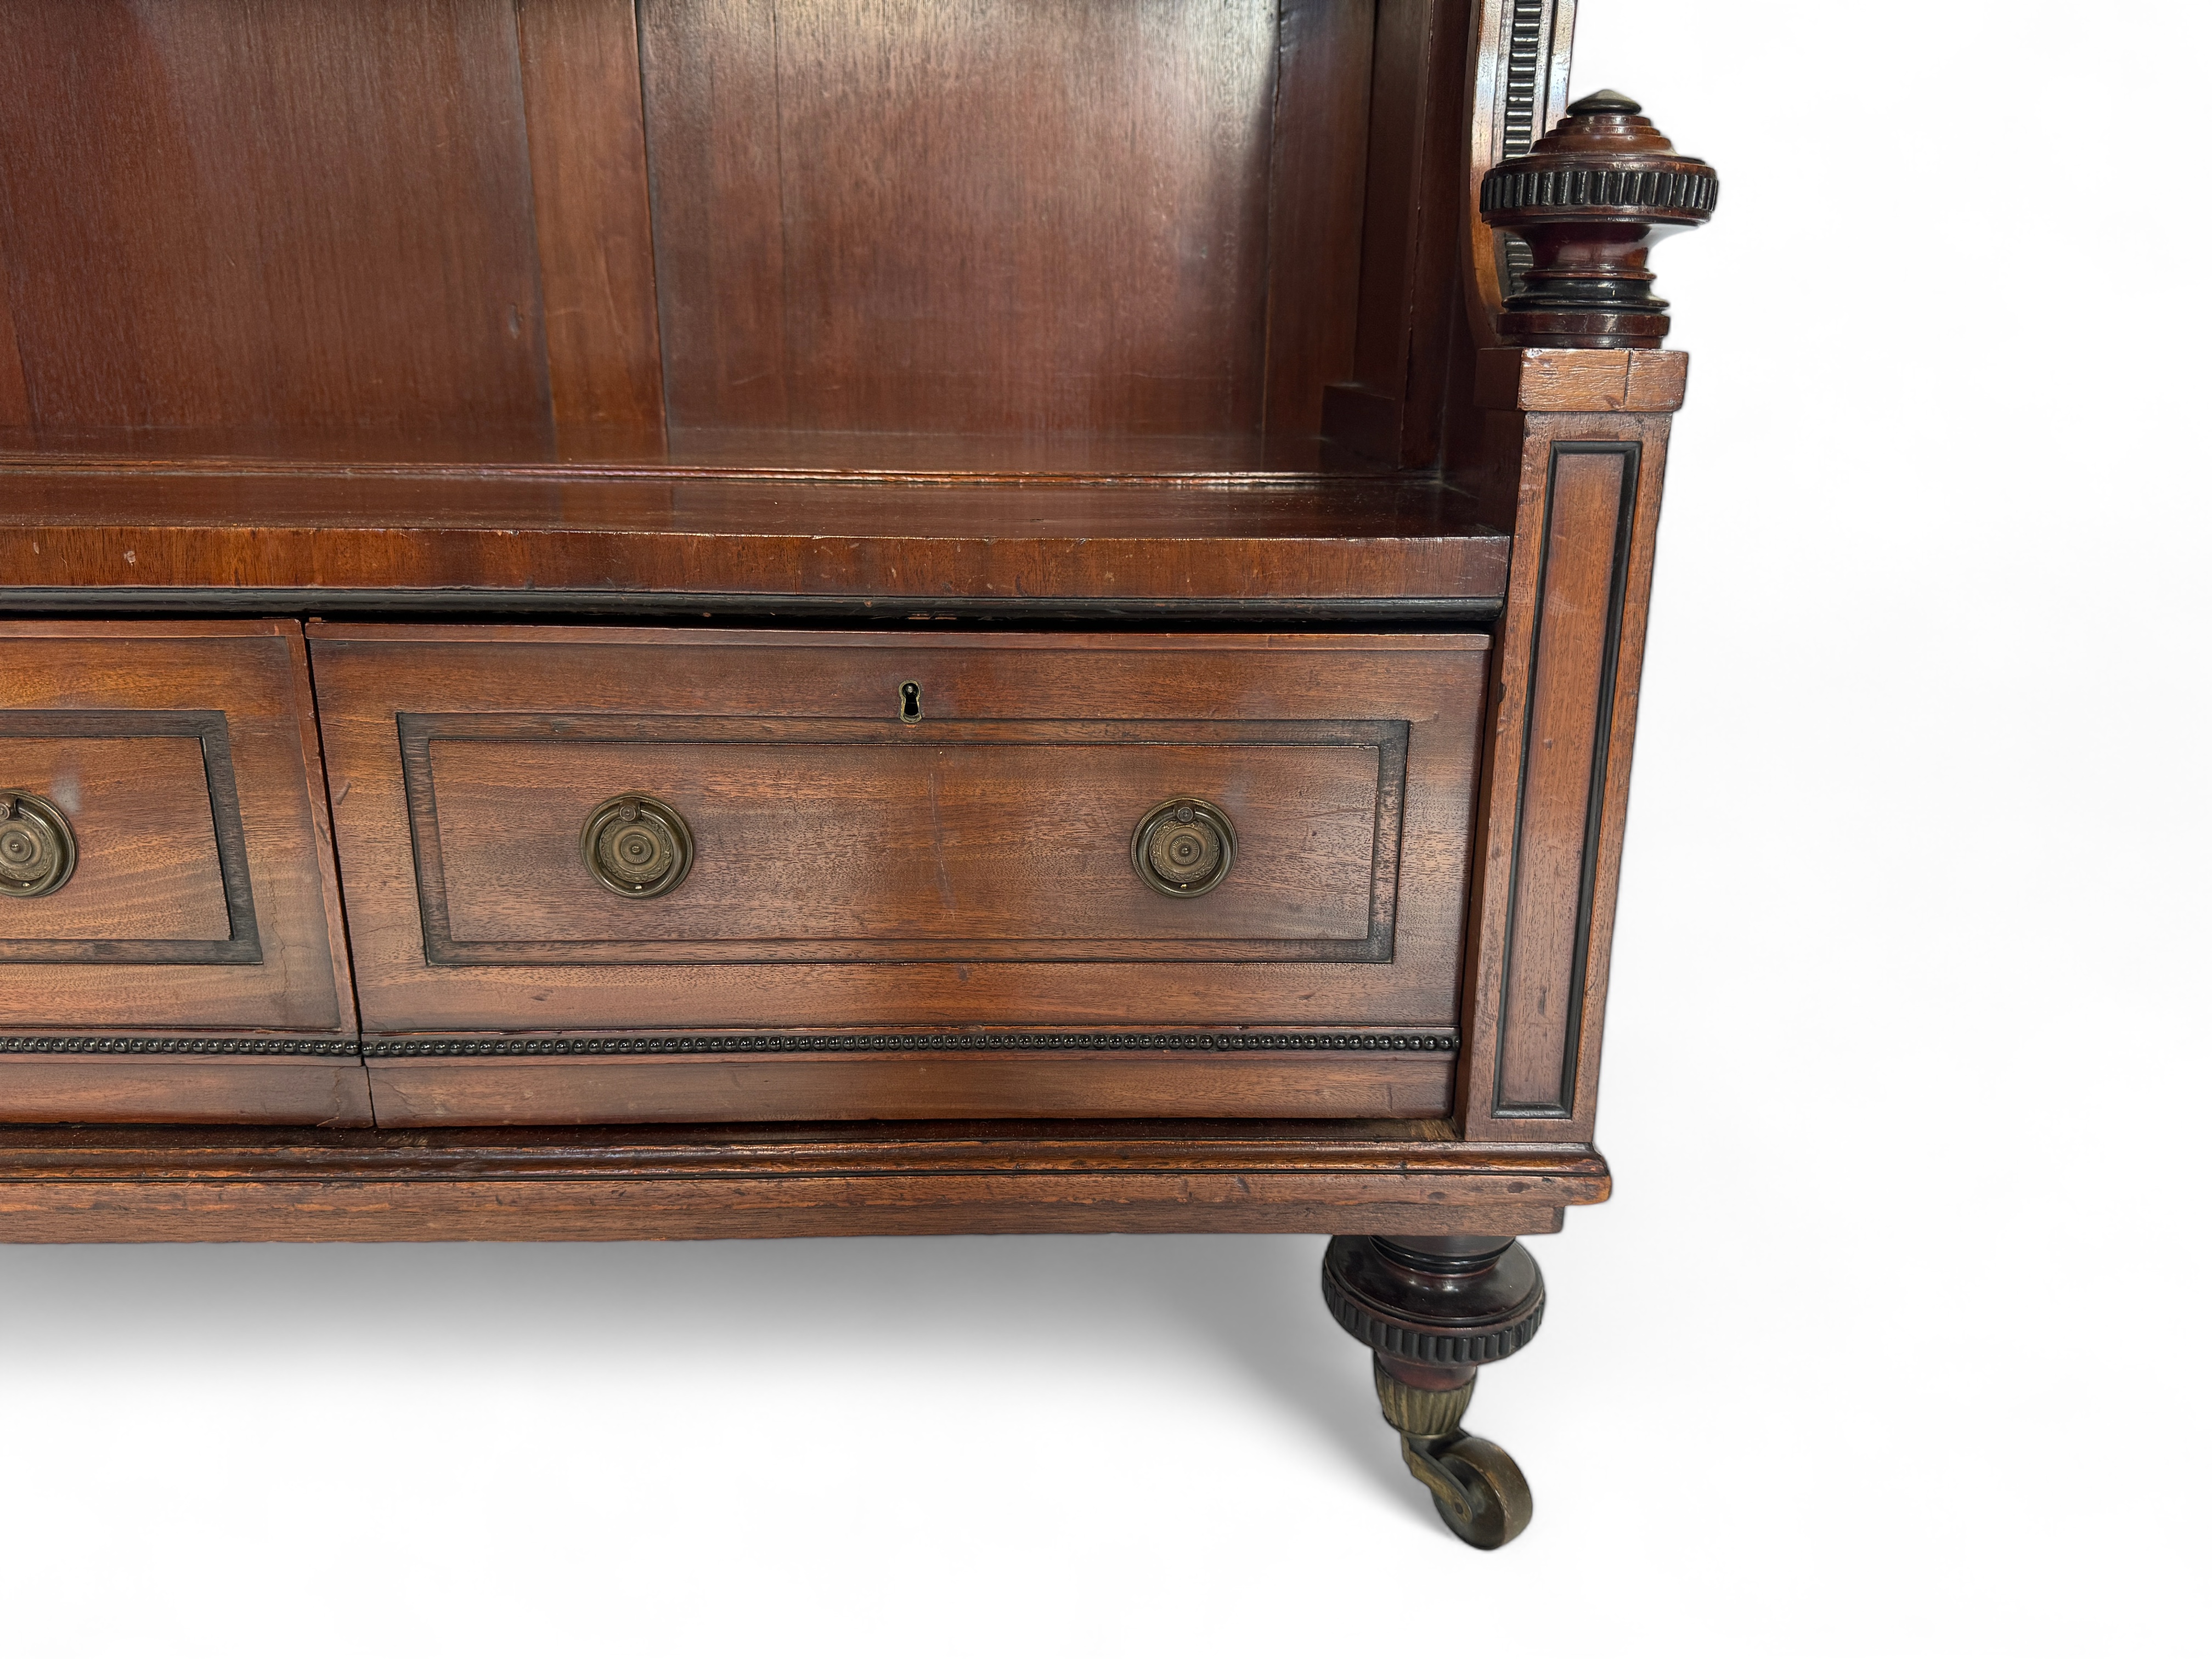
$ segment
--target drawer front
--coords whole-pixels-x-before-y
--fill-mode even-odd
[[[366,1115],[357,1060],[302,635],[295,623],[0,623],[0,1118],[323,1121]]]
[[[445,715],[398,716],[428,960],[436,964],[971,961],[1386,961],[1390,957],[1407,746],[1405,722],[927,720],[918,725],[828,719],[765,720],[711,716]],[[579,830],[602,800],[629,791],[675,805],[692,841],[691,868],[679,886],[645,902],[584,879]],[[1149,809],[1182,797],[1221,805],[1235,835],[1231,872],[1211,893],[1168,896],[1146,884],[1132,858],[1133,835]]]
[[[733,1084],[732,1115],[853,1115],[962,1105],[951,1054],[973,1040],[1035,1057],[1122,1048],[1226,1054],[1265,1031],[1273,1054],[1385,1054],[1373,1077],[1297,1092],[1316,1115],[1435,1115],[1445,1110],[1486,653],[1480,635],[1120,636],[392,627],[315,629],[313,648],[368,1053],[398,1065],[474,1059],[559,1066],[568,1081],[532,1091],[551,1116],[594,1115],[605,1056],[696,1057],[723,1071],[773,1055],[793,1087]],[[1071,1111],[1073,1092],[1014,1083],[963,1109]],[[1188,1091],[1190,1112],[1248,1110],[1212,1083]],[[854,1068],[794,1056],[861,1050]],[[625,1095],[621,1115],[652,1115],[650,1103]],[[1178,1097],[1150,1071],[1142,1094]]]

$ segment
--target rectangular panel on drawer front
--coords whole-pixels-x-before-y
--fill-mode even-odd
[[[990,1110],[946,1069],[966,1043],[1036,1053],[996,1063],[1010,1079],[1061,1049],[1205,1050],[1190,1074],[1145,1071],[1146,1112],[1182,1087],[1189,1111],[1261,1111],[1265,1100],[1192,1081],[1237,1076],[1231,1053],[1316,1050],[1334,1070],[1306,1110],[1431,1115],[1445,1110],[1487,641],[1477,635],[1064,635],[321,626],[312,645],[369,1054],[401,1066],[480,1058],[552,1065],[554,1056],[650,1055],[665,1083],[625,1082],[624,1116],[709,1115],[719,1085],[676,1082],[669,1060],[863,1052],[781,1097],[764,1079],[732,1115],[863,1114],[872,1094],[928,1096],[933,1111]],[[600,804],[633,794],[666,803],[690,833],[690,874],[659,896],[634,899],[595,882],[579,838]],[[1154,891],[1133,864],[1132,836],[1148,811],[1184,797],[1219,809],[1235,836],[1228,876],[1198,897]],[[591,1115],[585,1066],[544,1075],[543,1115]],[[1048,1111],[1076,1109],[1055,1084],[1007,1091]],[[416,1088],[397,1069],[379,1111]]]
[[[367,1104],[345,975],[302,635],[292,622],[125,623],[0,623],[0,1121],[204,1121],[312,1123],[367,1120]]]
[[[428,957],[433,963],[729,963],[787,961],[1388,961],[1407,744],[1404,722],[1206,720],[1185,722],[744,720],[708,716],[474,716],[399,714]],[[608,780],[680,805],[696,846],[695,872],[666,895],[644,902],[576,879],[579,827],[608,793]],[[1149,808],[1176,793],[1224,804],[1238,830],[1232,881],[1194,902],[1170,900],[1132,878],[1130,831]]]

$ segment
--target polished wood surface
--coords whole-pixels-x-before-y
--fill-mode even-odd
[[[866,1231],[1297,1228],[1436,1238],[1545,1231],[1607,1188],[1591,1141],[1608,945],[1668,419],[1685,386],[1679,353],[1492,349],[1518,254],[1473,210],[1490,166],[1523,153],[1565,102],[1566,0],[1207,0],[1156,15],[1099,0],[1016,14],[971,0],[803,8],[760,0],[397,0],[370,9],[21,0],[0,48],[0,599],[73,655],[19,696],[10,637],[0,701],[50,717],[106,709],[221,714],[240,806],[182,787],[191,734],[24,729],[15,763],[83,805],[88,853],[40,948],[86,961],[0,961],[0,1068],[36,1123],[0,1133],[0,1233],[11,1237],[680,1237]],[[637,902],[593,887],[575,844],[582,815],[628,789],[681,801],[699,861],[674,893]],[[1233,879],[1194,902],[1144,890],[1127,861],[1132,817],[1176,792],[1222,799],[1241,836]],[[128,613],[318,617],[313,688],[295,623],[244,625],[288,670],[194,666],[186,624],[118,623]],[[347,935],[317,787],[325,747],[345,858]],[[64,1121],[167,1116],[283,1129],[68,1128]],[[893,712],[906,679],[922,686],[919,726]]]
[[[1442,480],[1267,472],[1251,446],[1055,447],[786,442],[677,452],[689,459],[594,466],[488,463],[458,444],[431,462],[387,459],[377,447],[277,447],[214,463],[188,456],[84,453],[58,465],[48,446],[0,465],[0,581],[46,602],[173,604],[180,588],[201,604],[331,605],[770,611],[817,608],[907,615],[1060,605],[1093,614],[1226,613],[1288,605],[1347,613],[1405,600],[1465,616],[1488,614],[1504,592],[1508,542],[1477,519],[1474,497]],[[1032,475],[1002,470],[1021,461],[1110,470]]]
[[[0,1121],[21,1124],[182,1123],[368,1127],[373,1121],[368,1075],[358,1060],[246,1057],[176,1059],[113,1055],[47,1058],[0,1052]]]
[[[210,943],[230,939],[232,925],[203,744],[195,734],[23,736],[19,726],[3,737],[6,787],[27,789],[58,804],[81,848],[76,872],[58,890],[0,908],[0,963],[55,954],[46,945],[134,942]],[[131,722],[106,722],[114,731]]]
[[[1493,653],[1492,691],[1498,729],[1487,751],[1475,836],[1478,890],[1466,976],[1460,1088],[1467,1133],[1492,1140],[1592,1133],[1615,895],[1668,425],[1666,415],[1527,412],[1520,404],[1556,399],[1559,381],[1538,355],[1503,351],[1491,376],[1494,464],[1480,482],[1499,513],[1510,491],[1517,526],[1511,591]],[[1524,398],[1508,368],[1532,368],[1540,390]]]
[[[735,1008],[760,1026],[991,1026],[1291,1024],[1449,1028],[1466,896],[1465,838],[1480,732],[1486,643],[1480,635],[958,635],[326,626],[313,629],[313,649],[362,1011],[372,1031],[568,1030],[724,1025]],[[700,826],[699,885],[647,902],[599,893],[573,850],[584,810],[629,790],[661,794]],[[1136,820],[1188,778],[1215,790],[1250,847],[1250,885],[1182,901],[1146,890],[1128,862]],[[405,717],[502,716],[452,746],[493,739],[483,758],[456,758],[458,858],[447,850],[439,761],[427,752],[410,780]],[[763,739],[800,737],[890,748],[872,769],[790,746],[763,773]],[[1024,750],[1080,738],[1103,750],[1046,783]],[[907,682],[920,686],[921,723],[899,719]],[[511,825],[511,867],[497,869],[499,823]],[[501,940],[535,928],[540,941],[503,953]]]
[[[1445,390],[1456,310],[1463,310],[1459,232],[1463,210],[1466,88],[1471,10],[1464,0],[1377,0],[1353,374],[1326,388],[1322,429],[1347,449],[1392,465],[1424,469],[1436,463],[1443,440]]]
[[[374,8],[240,8],[205,0],[21,0],[0,62],[0,134],[12,158],[0,194],[12,354],[0,380],[0,423],[49,430],[89,427],[475,428],[551,437],[573,455],[666,424],[901,432],[1317,432],[1324,385],[1354,370],[1354,309],[1395,314],[1366,352],[1395,354],[1390,396],[1432,434],[1443,371],[1422,362],[1451,295],[1467,8],[1435,0],[1206,0],[1154,14],[1102,0],[1009,13],[971,0],[901,8],[748,0],[394,0]],[[1420,282],[1408,289],[1377,246],[1412,238]],[[1376,162],[1370,125],[1411,164]]]
[[[1617,623],[1620,534],[1635,485],[1632,449],[1594,447],[1555,453],[1542,554],[1542,588],[1537,598],[1538,661],[1530,690],[1521,787],[1523,798],[1508,923],[1512,968],[1504,1013],[1498,1109],[1561,1111],[1565,1106],[1564,1066],[1577,1016],[1573,982],[1578,952],[1586,834],[1591,792],[1604,782],[1598,740],[1602,701],[1589,690],[1604,683],[1609,637]]]
[[[0,42],[0,237],[27,424],[37,427],[549,426],[544,349],[513,6],[474,0],[391,0],[372,6],[240,6],[224,0],[15,0]]]
[[[471,1125],[1016,1119],[1093,1117],[1157,1121],[1250,1117],[1273,1120],[1446,1119],[1452,1108],[1452,1061],[1445,1055],[1086,1054],[957,1054],[729,1058],[561,1059],[517,1061],[372,1060],[369,1067],[375,1122],[388,1128]]]
[[[518,64],[527,127],[532,204],[544,319],[548,393],[562,453],[588,455],[652,439],[665,431],[664,395],[636,16],[633,0],[516,0]]]
[[[337,912],[325,884],[331,868],[301,633],[293,622],[90,623],[0,621],[0,747],[11,770],[4,787],[29,788],[59,803],[79,829],[80,866],[67,887],[45,897],[0,900],[0,1030],[78,1026],[345,1033],[353,1030],[351,1000],[340,988],[345,954]]]
[[[17,1241],[299,1238],[341,1239],[713,1237],[975,1232],[1557,1231],[1564,1206],[1603,1200],[1611,1186],[1605,1162],[1585,1148],[1472,1149],[1437,1137],[1444,1126],[1426,1122],[1171,1125],[1013,1123],[864,1126],[337,1132],[114,1127],[0,1129],[0,1237]]]
[[[797,960],[1348,958],[1388,949],[1394,908],[1404,732],[1392,722],[923,721],[912,729],[866,721],[616,716],[602,723],[565,714],[520,719],[401,718],[416,793],[418,882],[434,844],[447,915],[438,960],[665,963]],[[599,802],[630,792],[676,805],[697,844],[693,869],[677,890],[641,902],[585,879],[577,831]],[[1230,878],[1216,891],[1187,902],[1152,891],[1132,869],[1131,834],[1149,807],[1182,795],[1226,803],[1239,831]]]
[[[1010,15],[984,3],[891,9],[854,0],[800,6],[767,0],[647,0],[639,7],[672,410],[678,423],[974,430],[1118,427],[1155,433],[1252,428],[1261,418],[1267,245],[1267,158],[1277,78],[1273,8],[1207,0],[1146,13],[1109,0],[1076,0]]]
[[[1686,395],[1688,355],[1672,350],[1503,348],[1478,352],[1474,380],[1478,398],[1483,409],[1559,412],[1670,413],[1681,408]]]
[[[1279,8],[1273,140],[1269,166],[1264,430],[1278,434],[1319,432],[1326,387],[1353,370],[1375,28],[1372,0],[1283,0]]]

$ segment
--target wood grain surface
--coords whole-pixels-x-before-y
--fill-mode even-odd
[[[0,787],[27,790],[55,802],[65,815],[79,849],[76,869],[66,885],[52,893],[0,906],[0,963],[36,951],[42,943],[64,941],[204,942],[228,939],[232,928],[201,742],[188,736],[24,737],[10,730],[9,713],[0,710]]]
[[[17,613],[89,612],[91,623],[0,623],[0,710],[216,711],[230,742],[258,962],[0,962],[0,1036],[77,1045],[1,1056],[0,1237],[592,1237],[1022,1231],[1537,1231],[1607,1189],[1589,1139],[1659,487],[1680,353],[1482,351],[1485,318],[1463,315],[1477,150],[1559,104],[1572,5],[1486,0],[1204,0],[1178,7],[714,0],[392,0],[347,7],[179,0],[16,0],[0,55],[0,585]],[[0,782],[69,797],[87,852],[38,949],[235,944],[221,799],[178,737],[24,732]],[[246,615],[724,614],[1016,628],[1002,634],[321,627],[314,643],[324,726],[295,624],[114,622],[155,609]],[[577,884],[580,812],[631,788],[684,798],[702,862],[665,904]],[[1242,880],[1189,904],[1130,884],[1131,811],[1180,790],[1224,797],[1241,832]],[[494,1054],[516,1035],[644,1042],[710,1031],[896,1036],[900,1052]],[[1205,1034],[1221,1051],[938,1052],[929,1043],[1050,1032]],[[320,756],[326,738],[374,1059],[360,1062]],[[431,847],[452,950],[567,951],[568,961],[436,961],[417,848]],[[410,799],[398,717],[538,722],[495,735],[428,737]],[[1256,1033],[1395,1033],[1418,1050],[1230,1049]],[[1399,816],[1382,743],[1254,739],[1293,726],[1407,733]],[[1089,617],[1279,630],[1163,637],[1071,631]],[[239,1036],[339,1051],[187,1050]],[[924,686],[919,728],[891,714],[907,678]]]
[[[1319,432],[1325,387],[1353,372],[1375,27],[1375,0],[1284,0],[1279,12],[1277,89],[1270,159],[1265,430],[1280,434]]]
[[[1426,468],[1437,460],[1442,438],[1445,382],[1455,311],[1464,307],[1460,294],[1461,228],[1465,218],[1466,85],[1471,10],[1468,0],[1377,0],[1353,372],[1327,389],[1322,429],[1346,447],[1394,467]]]
[[[1583,937],[1583,877],[1591,793],[1604,782],[1598,740],[1610,646],[1617,626],[1616,577],[1624,574],[1620,530],[1633,503],[1635,451],[1631,447],[1554,453],[1543,550],[1535,668],[1530,691],[1521,787],[1522,800],[1510,902],[1511,969],[1504,1016],[1499,1109],[1567,1111],[1571,1084],[1565,1067],[1578,1011],[1573,983]]]
[[[237,5],[230,0],[15,0],[0,42],[0,246],[29,422],[41,428],[471,425],[546,430],[549,403],[513,7],[467,0],[380,0],[376,5]]]
[[[58,710],[76,720],[123,729],[157,710],[219,715],[237,799],[220,815],[236,828],[257,945],[228,959],[173,960],[195,954],[173,942],[225,938],[215,915],[223,887],[211,817],[210,772],[172,738],[0,739],[24,787],[41,782],[81,827],[82,865],[70,885],[47,899],[8,900],[0,915],[0,1029],[74,1026],[349,1032],[354,1030],[338,915],[325,884],[332,867],[320,807],[321,777],[299,626],[290,622],[92,623],[0,621],[0,732]],[[150,940],[150,960],[27,961],[38,939]],[[34,932],[45,915],[55,917],[56,934]]]
[[[1393,463],[1432,454],[1455,288],[1469,0],[1210,0],[1154,10],[1095,0],[1009,12],[981,0],[884,8],[859,0],[392,0],[371,7],[239,7],[215,0],[18,0],[0,51],[0,137],[13,161],[0,185],[0,424],[25,429],[471,430],[580,456],[614,453],[679,426],[902,433],[1317,434],[1326,385],[1353,374],[1387,405]]]
[[[1585,1148],[1479,1148],[1433,1139],[1443,1127],[1431,1121],[1348,1126],[1322,1123],[843,1126],[345,1132],[112,1127],[0,1129],[0,1237],[22,1242],[112,1239],[724,1237],[962,1232],[1539,1232],[1557,1231],[1563,1206],[1603,1200],[1611,1185],[1604,1160]]]
[[[1266,301],[1268,156],[1275,91],[1275,9],[1258,0],[1205,0],[1152,10],[1091,0],[1011,11],[982,0],[888,8],[864,0],[641,0],[640,13],[671,412],[678,423],[971,431],[1107,428],[1158,433],[1255,428],[1260,422]]]
[[[1678,351],[1632,349],[1576,349],[1493,348],[1479,352],[1474,385],[1477,398],[1486,407],[1547,412],[1668,413],[1681,408],[1686,390],[1687,354]]]
[[[520,74],[526,116],[534,233],[544,307],[549,395],[562,454],[589,456],[648,439],[665,428],[659,325],[635,0],[515,0]]]
[[[953,1054],[495,1060],[371,1060],[369,1066],[375,1122],[383,1128],[463,1125],[649,1123],[1073,1118],[1444,1119],[1452,1109],[1452,1060],[1444,1055],[1192,1055],[1133,1054],[1023,1055]]]
[[[421,885],[443,900],[443,926],[425,943],[437,962],[631,963],[955,959],[1366,959],[1390,952],[1405,729],[1389,722],[951,722],[739,721],[711,717],[501,719],[402,715]],[[646,902],[607,891],[585,869],[577,833],[599,803],[620,793],[648,793],[678,808],[696,843],[692,872],[677,890]],[[1223,804],[1239,831],[1231,876],[1213,892],[1187,901],[1154,892],[1132,870],[1131,833],[1152,806],[1185,795]]]
[[[1035,477],[960,471],[806,476],[805,465],[867,459],[843,445],[780,447],[799,474],[719,471],[721,461],[580,467],[489,465],[460,445],[435,464],[263,455],[211,463],[185,456],[83,456],[58,464],[43,450],[0,465],[0,580],[27,597],[176,605],[181,588],[195,601],[277,593],[303,608],[331,603],[538,605],[584,602],[608,609],[653,600],[771,608],[793,604],[908,613],[967,606],[1094,605],[1133,611],[1419,602],[1484,611],[1504,592],[1507,538],[1476,519],[1473,498],[1437,479],[1261,473],[1109,473]],[[996,466],[1024,454],[899,447],[914,463]],[[1157,453],[1062,455],[1046,450],[1039,461],[1161,465],[1174,458]],[[1244,459],[1193,447],[1184,464]]]
[[[374,1031],[559,1030],[726,1025],[733,1009],[757,1025],[1126,1024],[1135,1010],[1148,1024],[1449,1025],[1466,904],[1466,834],[1478,743],[1486,641],[1475,635],[920,635],[777,631],[325,626],[312,635],[362,1012]],[[1080,777],[1075,785],[1130,792],[1085,813],[1115,845],[1083,866],[1132,890],[1126,899],[1067,894],[1060,908],[1072,917],[1102,902],[1160,914],[1154,961],[845,960],[762,963],[439,965],[429,959],[416,852],[425,833],[417,800],[414,824],[398,737],[401,713],[594,717],[605,714],[857,721],[923,752],[970,722],[1090,720],[1147,724],[1187,744],[1188,722],[1387,721],[1407,730],[1406,775],[1389,958],[1372,961],[1173,961],[1172,940],[1200,925],[1168,917],[1206,905],[1144,892],[1127,863],[1127,836],[1173,769]],[[835,890],[882,925],[915,928],[945,909],[939,867],[955,900],[987,878],[994,846],[1019,863],[1029,806],[994,821],[988,796],[959,798],[977,776],[933,756],[900,773],[936,838],[959,826],[979,839],[939,865],[871,850]],[[580,761],[582,784],[552,765],[509,776],[498,811],[577,835],[576,803],[644,787],[637,770],[606,770],[605,760]],[[674,804],[717,827],[726,822],[695,749],[650,774]],[[1290,855],[1261,795],[1240,796],[1221,771],[1206,773],[1259,837],[1260,869]],[[925,719],[911,729],[900,722],[901,684],[918,683]],[[580,866],[548,897],[556,918],[585,875]],[[1346,832],[1318,820],[1304,824],[1325,848]],[[716,904],[732,877],[702,880],[701,904]],[[1048,869],[1018,879],[1015,891],[1041,893]],[[824,930],[847,938],[866,931],[846,915]],[[656,924],[584,908],[633,932]],[[766,901],[787,911],[810,897],[803,890]],[[1369,826],[1373,806],[1339,805]],[[467,867],[489,867],[486,844]]]
[[[1498,733],[1486,752],[1474,835],[1478,888],[1465,981],[1460,1089],[1466,1133],[1484,1140],[1587,1139],[1593,1132],[1613,921],[1668,426],[1665,414],[1559,414],[1522,412],[1511,382],[1493,387],[1506,409],[1490,415],[1494,453],[1484,485],[1517,503],[1512,590],[1494,647],[1492,690]]]
[[[368,1074],[357,1060],[301,1060],[249,1058],[175,1060],[111,1056],[48,1059],[0,1054],[0,1121],[25,1124],[195,1123],[368,1127],[372,1122]]]

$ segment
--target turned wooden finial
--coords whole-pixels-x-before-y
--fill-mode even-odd
[[[1652,347],[1668,333],[1667,302],[1652,294],[1647,253],[1653,242],[1710,220],[1718,195],[1717,173],[1697,158],[1680,155],[1635,101],[1607,89],[1571,103],[1567,115],[1524,156],[1502,162],[1484,175],[1479,205],[1485,222],[1524,238],[1535,257],[1523,291],[1507,299],[1498,320],[1500,338],[1512,345],[1592,348]]]

